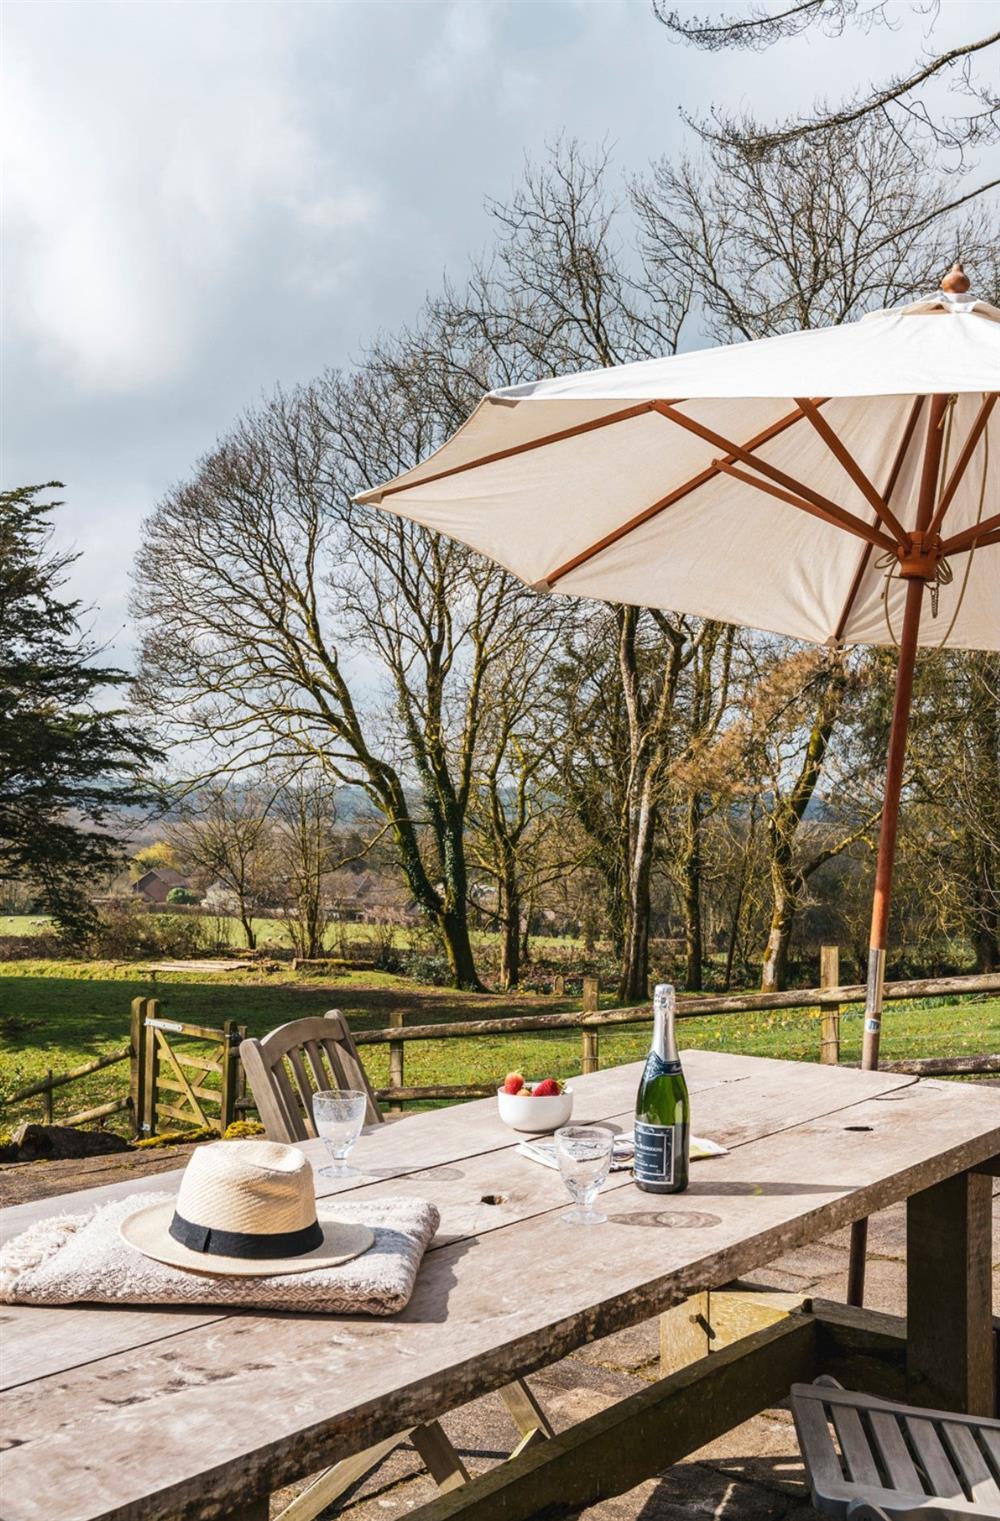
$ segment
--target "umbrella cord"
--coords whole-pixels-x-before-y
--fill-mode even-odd
[[[893,573],[899,562],[894,553],[882,556],[877,564],[886,568],[883,590],[883,610],[886,627],[893,646],[898,649],[899,643],[891,624],[889,601],[892,580],[901,578]],[[939,650],[944,647],[953,630],[965,597],[977,544],[975,540],[970,547],[955,607],[947,628],[935,648]],[[989,461],[989,429],[984,429],[982,434],[983,442],[983,463],[975,527],[982,521],[988,477]],[[938,597],[941,586],[951,584],[953,577],[952,567],[942,560],[931,588],[932,617],[936,617]],[[939,473],[939,481],[945,477],[951,438],[951,427],[954,408],[950,403],[945,420],[945,436]]]

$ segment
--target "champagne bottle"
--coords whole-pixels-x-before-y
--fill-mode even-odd
[[[674,1028],[675,994],[672,985],[660,984],[655,987],[653,1001],[654,1023],[652,1045],[638,1089],[635,1119],[635,1182],[640,1189],[653,1193],[675,1193],[687,1189],[689,1173],[690,1100],[677,1050]]]

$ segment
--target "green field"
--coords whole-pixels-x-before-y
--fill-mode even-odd
[[[158,996],[163,1016],[215,1025],[232,1018],[259,1035],[290,1019],[336,1007],[345,1010],[356,1029],[385,1027],[390,1009],[403,1009],[409,1022],[427,1023],[556,1011],[578,1007],[576,1001],[536,995],[459,994],[385,974],[359,973],[320,979],[290,972],[177,973],[153,975],[139,967],[103,962],[20,961],[0,963],[0,1129],[41,1117],[41,1100],[8,1106],[7,1096],[52,1070],[65,1071],[128,1042],[130,1000],[137,996]],[[406,1082],[413,1085],[494,1081],[515,1067],[532,1076],[570,1077],[580,1069],[580,1032],[562,1031],[414,1042],[406,1047]],[[882,1049],[884,1059],[1000,1051],[1000,999],[926,1000],[888,1006]],[[680,1044],[797,1059],[817,1059],[820,1021],[814,1008],[684,1019]],[[56,1093],[55,1118],[119,1096],[126,1090],[127,1064],[96,1073]],[[601,1066],[634,1060],[646,1051],[649,1026],[636,1024],[600,1031]],[[842,1019],[842,1060],[858,1060],[861,1041],[861,1007],[850,1006]],[[388,1083],[387,1048],[374,1046],[362,1054],[376,1085]],[[608,994],[601,1002],[610,1007],[616,1000]]]
[[[361,922],[345,922],[330,926],[326,932],[327,955],[337,955],[336,945],[341,936],[347,939],[361,957],[365,945],[374,945],[376,932],[371,925]],[[36,937],[54,931],[53,920],[43,915],[0,915],[0,937]],[[286,923],[281,919],[262,917],[252,921],[259,948],[290,953],[291,943]],[[214,936],[217,931],[228,946],[237,951],[245,948],[245,935],[240,921],[236,917],[221,918],[187,911],[183,916],[204,922]],[[568,953],[580,949],[583,941],[567,936],[561,937],[541,935],[532,937],[531,943],[537,954]],[[380,927],[377,932],[380,943],[385,936],[396,949],[409,949],[426,937],[426,933],[402,926]],[[471,929],[470,936],[475,949],[495,948],[497,937],[494,931]]]

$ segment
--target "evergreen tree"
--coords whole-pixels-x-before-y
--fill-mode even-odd
[[[118,811],[150,800],[144,773],[157,754],[120,710],[101,707],[101,700],[128,681],[127,672],[95,663],[99,650],[80,627],[81,603],[60,598],[66,571],[77,556],[51,551],[49,514],[60,504],[41,495],[62,484],[51,482],[0,493],[0,877],[31,884],[38,908],[51,913],[70,934],[79,939],[93,921],[89,889],[120,862],[123,850],[112,828]]]

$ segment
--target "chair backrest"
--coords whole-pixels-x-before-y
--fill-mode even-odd
[[[357,1051],[347,1021],[340,1011],[331,1010],[324,1015],[296,1020],[277,1028],[262,1039],[247,1038],[241,1042],[240,1055],[262,1123],[270,1140],[290,1143],[316,1137],[312,1101],[315,1091],[333,1088],[348,1088],[364,1091],[368,1098],[366,1123],[379,1123],[384,1119]]]

